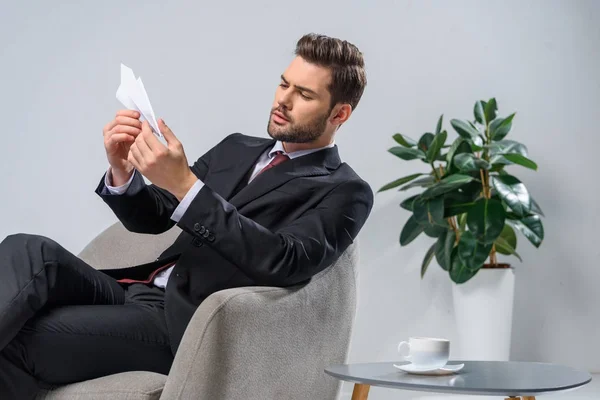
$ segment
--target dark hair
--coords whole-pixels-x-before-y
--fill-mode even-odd
[[[310,33],[299,39],[294,53],[310,63],[331,69],[332,80],[329,89],[332,97],[331,102],[331,109],[338,103],[347,103],[351,105],[353,110],[357,107],[367,82],[363,56],[356,46],[346,41],[320,34]]]

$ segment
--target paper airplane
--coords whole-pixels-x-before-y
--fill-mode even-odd
[[[159,137],[162,138],[163,136],[159,129],[157,121],[148,96],[140,76],[136,79],[132,69],[121,63],[121,81],[116,93],[116,98],[128,109],[140,112],[141,117],[140,118],[141,121],[147,120],[154,133]]]

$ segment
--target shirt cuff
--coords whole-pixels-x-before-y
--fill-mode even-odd
[[[126,192],[134,178],[135,172],[131,175],[130,179],[123,185],[115,187],[116,186],[111,186],[112,184],[112,170],[110,167],[105,175],[105,179],[104,183],[110,194],[117,195],[121,195]]]
[[[174,222],[179,222],[193,200],[203,187],[204,183],[199,179],[190,189],[180,203],[171,216],[171,220],[176,221]]]

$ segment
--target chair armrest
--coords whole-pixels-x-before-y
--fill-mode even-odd
[[[329,364],[345,362],[354,314],[355,300],[355,287],[344,290],[343,285],[330,284],[336,275],[326,270],[306,285],[289,288],[259,287],[247,287],[223,290],[208,297],[198,308],[186,330],[160,400],[208,399],[249,400],[311,398],[327,399],[335,398],[340,384],[322,372]]]

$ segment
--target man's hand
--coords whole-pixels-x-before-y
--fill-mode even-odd
[[[131,146],[127,159],[134,167],[155,185],[168,191],[181,200],[198,179],[190,169],[181,143],[162,119],[158,119],[159,127],[167,143],[166,148],[153,133],[147,121],[143,121],[141,132]]]
[[[136,138],[141,133],[142,123],[139,121],[140,115],[137,111],[127,110],[121,110],[117,112],[115,119],[106,125],[103,130],[104,143],[108,161],[111,167],[113,185],[119,186],[127,182],[133,171],[134,167],[128,160],[129,151]]]

